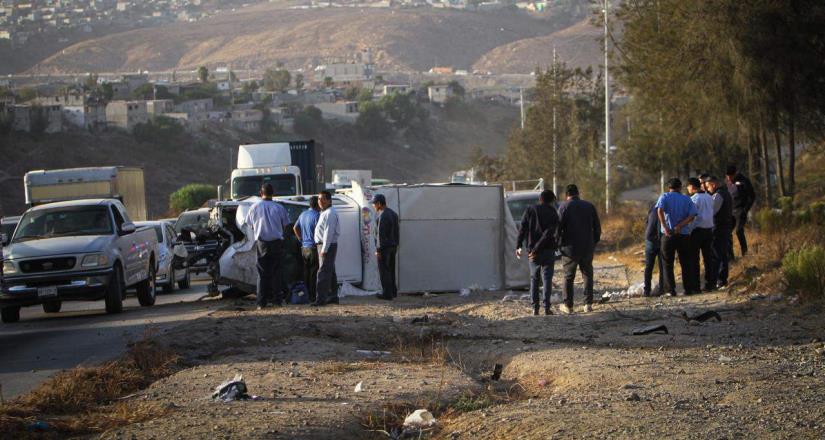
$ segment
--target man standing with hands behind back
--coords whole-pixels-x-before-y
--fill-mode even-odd
[[[399,230],[399,219],[397,214],[391,209],[386,206],[386,199],[384,195],[380,194],[376,194],[372,200],[373,206],[378,213],[377,222],[377,248],[376,255],[378,259],[379,270],[383,293],[376,295],[378,299],[391,300],[397,296],[397,288],[395,276],[396,255],[400,237]]]
[[[319,204],[322,211],[319,217],[315,230],[315,240],[319,257],[319,269],[317,277],[316,300],[312,305],[317,307],[332,303],[339,304],[337,293],[337,278],[335,268],[335,261],[337,253],[337,244],[340,233],[340,228],[337,213],[332,204],[332,194],[324,189],[319,195]]]
[[[270,183],[265,183],[261,189],[261,200],[252,205],[244,222],[252,228],[256,246],[257,256],[257,268],[259,276],[257,287],[257,307],[259,311],[271,301],[274,305],[279,306],[283,304],[281,280],[281,257],[283,250],[283,234],[285,226],[290,223],[286,209],[280,203],[273,201],[274,189]]]
[[[661,250],[665,264],[664,293],[669,296],[676,296],[676,285],[674,271],[675,258],[677,253],[682,271],[682,279],[686,294],[690,294],[692,288],[690,278],[692,272],[689,251],[689,245],[690,223],[694,221],[698,213],[697,208],[689,197],[681,193],[683,183],[677,178],[672,178],[668,183],[668,192],[661,195],[656,204],[657,212],[663,234],[661,240]]]

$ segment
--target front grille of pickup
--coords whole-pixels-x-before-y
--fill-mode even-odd
[[[55,271],[68,270],[74,268],[76,261],[76,257],[63,257],[59,258],[54,258],[34,260],[25,261],[20,263],[20,268],[23,273],[34,273]]]

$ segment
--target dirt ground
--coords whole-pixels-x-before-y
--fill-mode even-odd
[[[341,305],[315,309],[303,305],[255,311],[252,301],[239,300],[203,318],[159,337],[183,356],[186,367],[126,400],[159,403],[169,410],[165,416],[104,433],[102,439],[300,438],[381,438],[407,436],[451,439],[572,438],[823,438],[825,434],[825,323],[822,304],[794,304],[778,297],[733,296],[722,292],[687,297],[619,299],[596,307],[592,313],[533,317],[527,299],[501,301],[508,292],[478,292],[464,298],[456,294],[405,296],[390,304],[367,298],[344,298]],[[214,386],[241,373],[254,400],[223,403],[209,399]],[[597,291],[623,287],[637,275],[608,260],[599,263]],[[436,427],[422,433],[399,430],[403,417],[416,408],[429,408],[438,420]],[[722,321],[686,322],[681,312],[693,316],[708,309],[718,312]],[[669,334],[630,335],[634,329],[653,324],[666,324]],[[499,381],[490,380],[495,363],[504,367]],[[388,355],[363,355],[356,350],[388,350]]]

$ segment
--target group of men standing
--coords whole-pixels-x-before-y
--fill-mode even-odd
[[[566,200],[556,208],[556,197],[553,191],[547,190],[541,192],[537,205],[528,207],[522,218],[517,241],[516,255],[520,258],[523,254],[522,244],[526,245],[531,280],[530,285],[534,315],[539,315],[542,304],[538,286],[542,285],[544,313],[548,316],[552,314],[551,306],[552,280],[556,258],[560,254],[564,273],[565,281],[563,291],[564,301],[559,308],[563,314],[571,314],[573,310],[574,282],[576,271],[580,268],[585,285],[585,297],[584,312],[592,312],[593,294],[593,258],[595,247],[601,236],[601,226],[595,206],[591,203],[581,199],[576,185],[572,184],[566,187]]]
[[[662,194],[648,213],[645,235],[646,244],[645,249],[644,296],[677,295],[674,268],[677,254],[682,273],[682,282],[685,295],[711,291],[727,285],[730,261],[734,254],[732,236],[735,231],[740,244],[741,254],[745,255],[748,250],[744,229],[748,214],[755,200],[755,192],[749,179],[737,171],[736,166],[728,166],[725,181],[707,174],[689,178],[687,185],[688,195],[682,194],[682,181],[675,177],[668,182],[668,191]],[[652,292],[652,275],[657,257],[659,268],[659,289]],[[704,265],[704,286],[699,275]]]
[[[259,310],[270,304],[277,306],[283,305],[284,280],[281,272],[285,234],[291,232],[300,240],[303,268],[302,276],[311,305],[316,307],[339,303],[338,282],[335,265],[341,231],[338,215],[333,205],[332,193],[325,190],[309,198],[309,208],[300,214],[290,232],[288,227],[291,223],[286,209],[273,199],[274,187],[268,183],[262,186],[260,194],[261,200],[253,204],[245,219],[245,223],[251,227],[257,254],[257,269],[259,276],[256,292],[256,302]],[[397,296],[395,273],[396,254],[399,241],[399,220],[397,214],[386,206],[386,198],[379,194],[373,198],[372,203],[377,212],[377,256],[383,291],[376,296],[381,299],[391,300]]]

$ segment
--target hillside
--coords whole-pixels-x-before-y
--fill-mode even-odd
[[[191,69],[201,65],[231,65],[235,68],[266,68],[281,60],[289,68],[307,67],[311,64],[334,60],[351,60],[364,49],[371,48],[378,69],[409,70],[426,70],[435,65],[450,65],[460,68],[469,68],[488,52],[500,46],[549,34],[572,24],[582,18],[560,13],[547,20],[532,18],[526,13],[515,11],[501,11],[494,13],[476,13],[453,10],[366,8],[338,8],[307,10],[282,9],[278,4],[261,4],[193,23],[176,23],[155,28],[127,31],[85,41],[71,46],[45,59],[34,70],[50,72],[127,71],[139,70]]]
[[[186,183],[200,182],[218,185],[227,180],[231,171],[229,159],[230,150],[237,154],[237,144],[270,141],[274,139],[224,131],[211,131],[188,135],[159,144],[140,143],[132,136],[120,131],[110,131],[93,135],[86,132],[66,133],[35,138],[28,135],[0,135],[4,158],[0,163],[0,215],[17,215],[25,209],[22,176],[28,170],[110,165],[144,166],[150,215],[157,217],[166,215],[169,194]],[[390,139],[366,141],[359,139],[351,125],[328,127],[316,138],[326,146],[327,170],[338,168],[372,169],[376,177],[388,178],[398,182],[446,181],[451,171],[467,165],[472,147],[477,146],[489,153],[501,152],[505,146],[507,134],[516,122],[518,115],[517,108],[488,104],[473,104],[466,112],[469,116],[453,117],[439,108],[430,108],[431,120],[426,128],[393,135]]]
[[[552,62],[554,45],[559,59],[570,67],[577,67],[598,66],[602,64],[603,50],[601,44],[598,39],[602,36],[602,31],[589,23],[589,19],[584,19],[571,26],[548,35],[539,36],[520,40],[498,47],[485,54],[473,65],[473,69],[489,71],[495,73],[527,73],[535,71],[537,65],[546,69]]]

